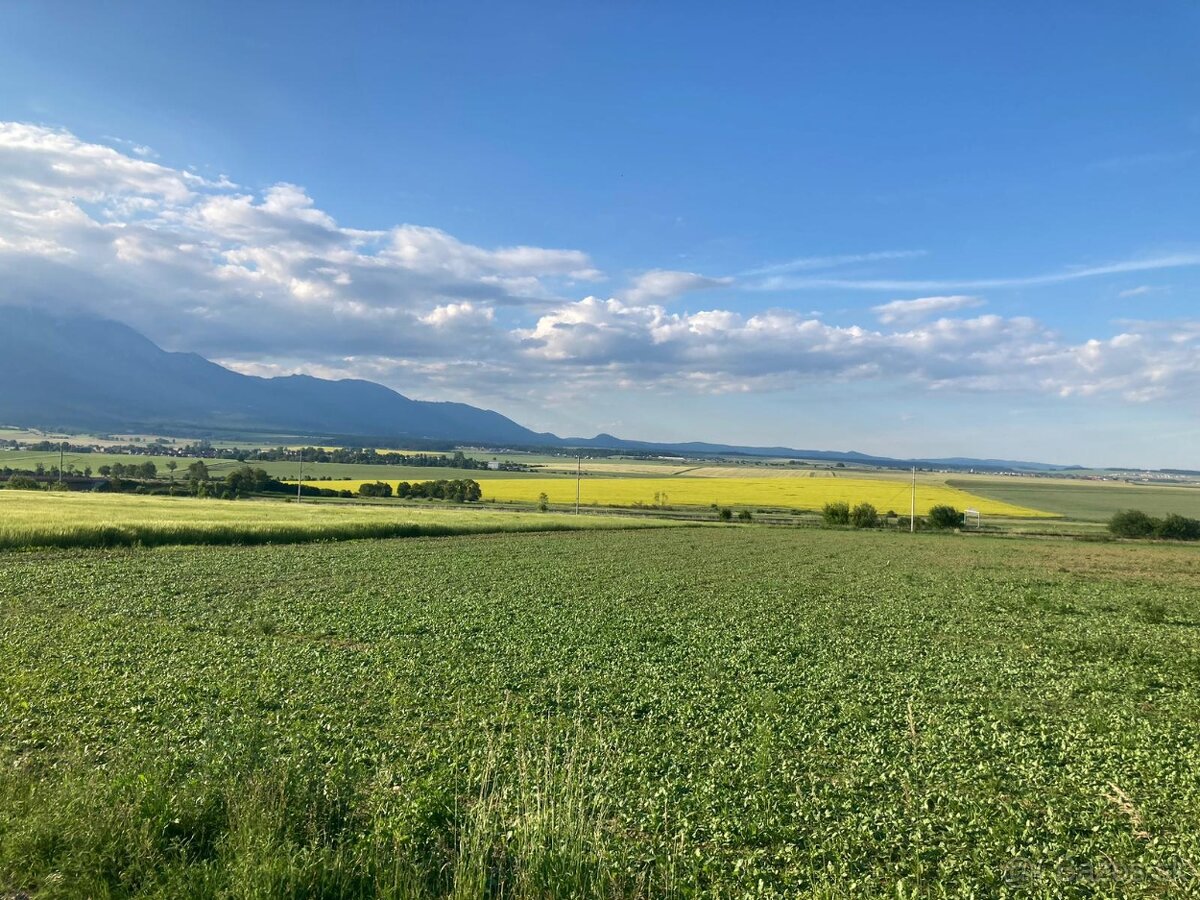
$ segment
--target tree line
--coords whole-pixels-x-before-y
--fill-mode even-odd
[[[455,480],[438,480],[412,483],[405,481],[398,482],[394,491],[391,484],[380,481],[362,484],[357,493],[362,497],[390,497],[418,499],[436,499],[457,502],[474,502],[482,499],[482,490],[478,482],[472,479],[457,479]]]
[[[438,480],[423,482],[400,482],[395,490],[386,482],[363,483],[357,492],[318,487],[311,484],[298,485],[281,481],[260,468],[242,466],[221,478],[214,478],[204,460],[195,460],[185,470],[181,479],[176,482],[173,462],[167,463],[171,471],[171,481],[157,480],[157,468],[154,463],[108,465],[100,467],[100,472],[107,480],[97,484],[92,490],[132,493],[235,499],[272,493],[326,498],[389,497],[443,500],[453,502],[475,502],[482,498],[481,486],[473,479]],[[0,482],[0,488],[23,490],[66,490],[69,486],[52,481],[41,481],[22,473],[9,473],[8,479]]]
[[[1108,523],[1108,530],[1115,536],[1129,538],[1153,538],[1169,540],[1192,541],[1200,540],[1200,519],[1191,518],[1172,513],[1160,518],[1154,517],[1140,510],[1126,510],[1115,513]]]
[[[477,470],[496,468],[506,471],[526,471],[530,468],[524,464],[504,461],[492,464],[466,455],[461,451],[455,451],[451,454],[439,453],[383,451],[368,447],[325,448],[321,447],[288,448],[283,447],[251,449],[231,448],[215,448],[205,445],[191,445],[178,450],[179,455],[244,462],[286,462],[325,463],[367,465],[399,465],[413,467],[429,467]]]
[[[837,501],[824,504],[822,511],[822,519],[825,525],[837,527],[874,528],[895,517],[903,528],[910,524],[909,516],[899,517],[891,510],[883,517],[872,504],[864,502],[851,507],[849,503],[842,501]],[[916,523],[918,528],[926,526],[941,530],[957,528],[963,523],[963,513],[951,505],[940,504],[931,507],[925,519],[918,518]]]

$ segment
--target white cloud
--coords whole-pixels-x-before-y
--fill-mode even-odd
[[[1120,291],[1117,296],[1120,298],[1125,299],[1161,292],[1169,292],[1169,288],[1164,286],[1142,285],[1136,287]]]
[[[968,295],[944,295],[926,297],[909,300],[896,300],[871,308],[883,324],[915,322],[934,315],[982,306],[985,302],[980,298]]]
[[[267,373],[296,371],[377,379],[404,389],[485,401],[496,396],[536,397],[602,385],[713,392],[768,390],[810,383],[874,379],[912,383],[929,390],[1022,391],[1065,396],[1120,396],[1135,402],[1200,393],[1200,323],[1123,322],[1121,334],[1068,343],[1032,318],[992,316],[953,317],[981,302],[970,294],[946,293],[876,306],[880,326],[832,325],[797,310],[667,309],[667,302],[686,293],[732,285],[730,279],[659,268],[640,274],[621,298],[578,297],[576,284],[602,277],[585,251],[521,245],[483,248],[432,227],[410,224],[366,231],[341,224],[299,186],[282,183],[254,193],[223,178],[212,180],[42,126],[0,123],[0,301],[83,308],[125,321],[170,347],[200,352],[245,370]],[[1200,264],[1200,256],[1177,254],[1001,283],[1047,283],[1110,273]],[[790,271],[911,256],[916,250],[794,260],[776,269]]]
[[[437,307],[426,315],[419,317],[422,323],[438,328],[446,328],[461,325],[478,325],[491,323],[494,319],[494,312],[491,308],[481,307],[469,302],[444,304]]]
[[[438,308],[485,308],[555,304],[573,283],[602,277],[584,251],[522,246],[487,248],[473,245],[434,228],[403,224],[387,230],[361,230],[342,226],[299,186],[281,183],[252,194],[223,179],[214,181],[80,139],[66,131],[16,123],[0,123],[0,300],[82,307],[126,321],[160,341],[226,358],[288,352],[428,354],[440,346],[432,337]]]
[[[903,250],[901,251],[876,251],[867,253],[803,257],[784,262],[751,269],[740,273],[744,276],[777,275],[797,271],[833,268],[845,265],[920,257],[926,255],[926,250]]]
[[[632,303],[641,303],[659,300],[669,300],[690,292],[728,286],[733,283],[733,279],[726,277],[710,277],[690,272],[657,269],[644,272],[636,278],[632,286],[624,295]]]
[[[533,327],[520,332],[527,360],[554,368],[564,377],[607,377],[626,385],[649,387],[677,386],[697,390],[727,392],[786,387],[818,380],[902,379],[934,390],[1021,391],[1069,396],[1117,395],[1131,401],[1144,401],[1200,389],[1200,326],[1185,322],[1159,330],[1145,324],[1140,332],[1071,345],[1032,318],[985,315],[967,319],[944,318],[894,331],[832,325],[788,311],[769,311],[747,316],[723,310],[673,314],[661,306],[632,306],[618,300],[589,297],[542,315]]]

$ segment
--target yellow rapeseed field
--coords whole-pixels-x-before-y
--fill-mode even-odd
[[[586,505],[615,506],[654,505],[687,506],[774,507],[819,511],[828,501],[869,502],[881,513],[892,511],[906,516],[910,507],[910,486],[907,481],[858,478],[742,478],[724,477],[628,478],[584,478],[581,483],[581,502]],[[948,504],[960,509],[972,508],[984,515],[1020,517],[1050,517],[1054,514],[993,500],[942,485],[919,483],[917,487],[917,514],[926,514],[933,505]],[[535,502],[543,492],[553,504],[569,504],[575,502],[575,480],[571,478],[528,478],[524,479],[492,479],[480,481],[484,500]],[[356,490],[363,480],[311,482],[313,486],[338,490]]]

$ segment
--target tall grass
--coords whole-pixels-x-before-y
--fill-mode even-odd
[[[544,532],[578,530],[586,525],[540,520],[531,516],[521,523],[482,521],[475,523],[459,522],[452,524],[397,522],[284,524],[207,524],[187,525],[172,523],[124,525],[73,525],[0,527],[0,550],[39,548],[100,548],[189,544],[204,545],[251,545],[332,541],[378,538],[397,538],[514,532]]]
[[[0,772],[0,882],[7,890],[32,892],[38,897],[280,897],[487,898],[596,898],[670,896],[676,883],[655,860],[636,860],[615,823],[615,814],[600,787],[607,753],[604,740],[577,723],[566,736],[500,732],[455,775],[446,774],[434,785],[392,785],[387,772],[320,771],[282,760],[248,769],[235,766],[227,778],[175,771],[146,759],[94,768],[79,760],[46,768],[9,762]]]

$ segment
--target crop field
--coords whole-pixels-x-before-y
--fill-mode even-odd
[[[713,504],[737,507],[772,507],[819,510],[829,501],[870,502],[882,513],[892,510],[907,516],[910,506],[910,487],[908,482],[849,478],[627,478],[583,478],[580,491],[582,504],[610,506],[659,505],[707,506]],[[492,479],[481,483],[484,500],[535,502],[543,492],[552,504],[574,504],[577,490],[574,478],[545,479],[527,478],[523,479]],[[1037,518],[1054,514],[988,498],[938,484],[920,483],[917,488],[917,514],[922,514],[937,503],[978,509],[983,515]],[[321,487],[356,490],[361,481],[322,482]]]
[[[1046,479],[951,479],[946,483],[1004,502],[1030,505],[1076,519],[1088,521],[1104,521],[1120,510],[1139,509],[1157,517],[1172,513],[1200,519],[1200,486],[1166,486],[1136,485],[1108,482],[1067,481]]]
[[[654,897],[1195,896],[1200,889],[1200,555],[1195,548],[904,534],[686,527],[639,532],[515,534],[282,546],[8,552],[0,560],[0,883],[9,896]]]
[[[655,527],[673,524],[664,520],[503,512],[486,508],[386,506],[305,502],[298,504],[281,500],[208,500],[199,498],[5,490],[0,492],[0,549],[42,546],[62,547],[173,544],[273,543],[373,537],[400,537],[508,531],[536,531],[589,528]]]

